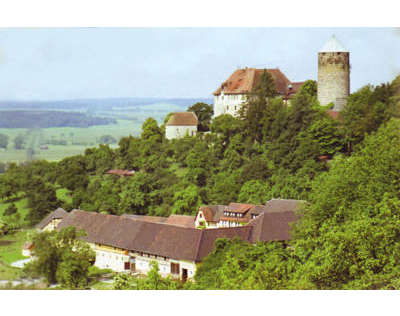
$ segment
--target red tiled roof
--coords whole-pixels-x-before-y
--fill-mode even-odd
[[[104,173],[109,174],[115,174],[121,176],[119,177],[130,176],[134,175],[135,171],[125,170],[116,169],[112,169],[107,171]]]
[[[251,204],[239,203],[230,203],[226,209],[225,211],[229,212],[240,213],[244,213],[253,208],[254,208],[255,205]]]
[[[170,117],[167,123],[165,124],[168,126],[197,126],[198,124],[198,119],[195,113],[193,112],[174,112]]]
[[[258,83],[262,73],[266,71],[270,73],[275,82],[277,93],[284,95],[290,82],[286,76],[278,69],[266,69],[247,68],[243,69],[237,69],[216,91],[212,94],[219,95],[224,88],[224,94],[244,94],[251,93],[255,87]]]

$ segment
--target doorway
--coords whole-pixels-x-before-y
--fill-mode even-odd
[[[184,268],[182,268],[182,282],[186,282],[188,277],[188,270]]]

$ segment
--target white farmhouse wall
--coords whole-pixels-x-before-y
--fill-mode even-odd
[[[90,244],[91,248],[95,251],[96,255],[95,266],[101,269],[112,269],[113,271],[120,272],[126,271],[125,268],[125,262],[129,262],[129,255],[125,254],[121,251],[116,250],[116,251],[109,250],[103,249],[104,246],[101,247]]]
[[[31,250],[29,249],[23,249],[22,252],[22,256],[29,257],[31,256]]]
[[[213,228],[217,228],[217,222],[210,222],[206,221],[206,220],[202,211],[199,211],[196,217],[195,222],[195,227],[198,228],[207,228],[205,229]]]
[[[147,256],[145,253],[143,256],[135,254],[131,254],[131,256],[135,256],[135,261],[136,271],[143,274],[147,274],[151,269],[151,264],[150,266],[151,261],[156,261],[159,267],[159,274],[165,277],[171,274],[171,263],[177,263],[180,267],[179,276],[182,277],[182,269],[188,269],[188,278],[193,278],[196,271],[196,265],[194,262],[181,260],[175,260],[167,258],[157,256],[157,258],[151,255]]]
[[[166,126],[166,137],[167,139],[180,138],[184,137],[187,133],[190,136],[194,136],[197,132],[197,126],[173,126],[170,125]]]

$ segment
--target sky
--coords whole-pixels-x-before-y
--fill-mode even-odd
[[[355,91],[367,84],[376,85],[393,80],[400,72],[400,28],[334,28],[330,27],[318,28],[273,27],[193,28],[142,28],[0,28],[0,100],[56,100],[98,98],[144,97],[175,98],[189,98],[212,97],[212,92],[239,67],[278,68],[292,81],[303,81],[309,79],[317,80],[317,53],[334,34],[350,53],[351,73],[351,92]]]

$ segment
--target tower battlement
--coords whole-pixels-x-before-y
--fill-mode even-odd
[[[338,111],[342,110],[350,93],[350,58],[349,53],[336,38],[334,35],[330,40],[318,54],[318,99],[321,105],[326,105],[333,102],[334,106],[333,110]]]

